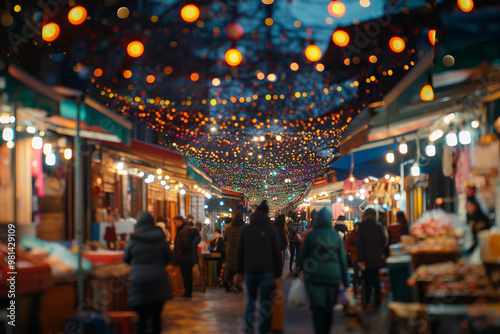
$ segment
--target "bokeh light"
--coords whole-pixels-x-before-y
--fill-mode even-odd
[[[392,51],[396,53],[398,53],[402,52],[405,48],[405,43],[404,41],[401,37],[395,36],[389,40],[389,46]]]
[[[469,12],[473,10],[474,6],[474,1],[472,0],[457,0],[457,4],[461,11],[462,10],[464,12]]]
[[[428,36],[429,41],[434,47],[436,40],[436,31],[435,29],[431,29],[430,31],[429,29]]]
[[[311,45],[307,47],[305,51],[305,55],[308,60],[312,62],[315,62],[321,59],[322,53],[319,47],[315,45]]]
[[[87,10],[82,6],[75,6],[69,11],[68,15],[68,19],[71,24],[75,25],[79,25],[83,23],[87,18]]]
[[[143,54],[144,50],[144,46],[141,42],[137,41],[133,41],[129,43],[127,47],[127,52],[131,57],[135,58],[139,57]]]
[[[332,36],[332,39],[335,44],[340,47],[344,47],[348,45],[350,40],[348,33],[342,30],[336,30]]]
[[[434,92],[432,86],[429,84],[425,84],[427,85],[423,86],[420,92],[420,97],[422,101],[430,101],[434,100]]]
[[[345,15],[346,11],[346,7],[344,3],[340,1],[333,1],[328,4],[328,11],[331,16],[339,18]]]
[[[184,21],[188,22],[192,22],[196,21],[199,17],[200,15],[200,11],[198,7],[192,4],[191,4],[184,6],[181,10],[181,16]]]
[[[237,49],[233,48],[231,48],[226,52],[225,57],[226,63],[231,66],[237,66],[241,63],[242,59],[242,54]]]
[[[42,27],[42,39],[48,42],[51,42],[57,39],[60,34],[60,26],[53,22],[51,22],[46,24]]]

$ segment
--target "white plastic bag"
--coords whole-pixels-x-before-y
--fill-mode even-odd
[[[303,280],[298,277],[293,280],[289,291],[287,300],[289,305],[295,307],[299,307],[306,306],[309,304],[309,300],[305,286]]]

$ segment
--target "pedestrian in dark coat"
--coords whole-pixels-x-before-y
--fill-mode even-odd
[[[172,218],[177,229],[174,248],[174,264],[179,265],[183,280],[185,291],[183,297],[188,298],[192,297],[193,284],[192,273],[193,266],[198,263],[199,257],[197,247],[201,239],[200,235],[197,228],[188,224],[181,215]]]
[[[369,208],[364,212],[359,230],[358,260],[360,268],[363,270],[363,277],[365,285],[363,308],[367,309],[370,301],[372,288],[375,290],[375,309],[379,309],[381,302],[381,293],[379,269],[384,266],[384,250],[388,243],[388,233],[386,227],[376,220],[376,210]]]
[[[304,227],[303,223],[299,220],[296,212],[292,211],[290,214],[291,221],[288,225],[288,229],[289,247],[290,253],[289,266],[290,274],[293,275],[292,267],[298,256],[300,245],[300,241],[299,241],[301,237],[304,232]]]
[[[284,256],[286,249],[288,245],[288,237],[286,233],[286,227],[285,229],[286,223],[286,218],[285,214],[280,214],[276,219],[274,225],[277,228],[280,240],[280,246],[282,257],[282,266],[284,263]]]
[[[230,224],[227,225],[224,231],[224,239],[226,246],[226,265],[224,275],[224,282],[223,284],[227,292],[231,291],[232,287],[235,292],[242,290],[240,286],[233,286],[233,279],[237,269],[237,255],[238,247],[242,229],[245,225],[243,218],[243,213],[240,211],[236,211]]]
[[[275,289],[275,279],[280,277],[282,272],[280,245],[279,236],[275,226],[270,224],[270,220],[268,216],[269,208],[266,201],[263,201],[252,216],[249,225],[245,226],[242,231],[238,249],[237,273],[235,276],[235,284],[240,284],[243,280],[243,275],[246,275],[246,284],[248,296],[248,301],[245,313],[245,331],[253,331],[253,324],[258,291],[260,296],[259,325],[261,334],[267,334],[270,328],[270,320],[274,306],[273,302],[271,298]]]
[[[354,227],[353,231],[348,234],[345,240],[345,244],[344,246],[349,256],[352,263],[354,273],[353,274],[353,286],[354,294],[357,295],[358,293],[358,288],[360,284],[359,275],[360,270],[358,263],[358,255],[359,235],[359,231],[360,223],[356,223]]]
[[[344,250],[343,242],[338,233],[331,228],[332,214],[326,207],[319,211],[317,219],[314,226],[314,230],[307,235],[297,261],[296,276],[303,270],[305,285],[310,301],[313,318],[315,333],[320,334],[329,333],[333,318],[333,307],[336,305],[340,281],[346,286],[347,282],[347,262]]]
[[[131,237],[124,250],[124,261],[131,265],[131,269],[129,291],[129,305],[139,314],[139,333],[145,333],[148,320],[151,317],[152,323],[153,333],[158,334],[161,332],[161,312],[165,301],[171,299],[173,294],[172,288],[168,274],[166,272],[165,267],[172,257],[169,245],[165,240],[165,235],[160,227],[155,226],[154,217],[150,214],[144,211],[139,218],[136,227],[136,231]]]

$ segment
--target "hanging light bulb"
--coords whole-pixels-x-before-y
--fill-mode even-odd
[[[50,166],[54,166],[56,163],[56,157],[54,153],[50,152],[50,153],[46,155],[45,160],[46,165]]]
[[[43,145],[43,139],[39,136],[34,136],[32,140],[32,148],[37,150],[42,149]]]
[[[354,182],[355,178],[354,180],[354,177],[352,173],[350,175],[350,179],[349,177],[350,182]]]
[[[451,147],[453,147],[457,145],[458,143],[457,136],[455,132],[448,132],[450,133],[446,134],[446,144]]]
[[[431,143],[426,146],[425,151],[427,156],[432,157],[436,155],[436,148],[434,144]]]
[[[11,128],[4,128],[2,134],[2,138],[3,140],[8,142],[13,140],[14,138],[14,130]]]
[[[354,197],[351,195],[349,195],[348,198],[349,201],[353,201]]]
[[[63,152],[64,157],[66,160],[70,160],[72,157],[72,150],[71,148],[68,148],[64,149],[64,154]]]
[[[406,154],[408,151],[408,146],[406,142],[405,138],[403,138],[399,146],[399,152],[402,154]]]
[[[14,142],[12,141],[8,141],[7,143],[7,147],[10,149],[12,149],[14,146]]]
[[[439,129],[440,130],[437,130],[431,133],[430,137],[429,135],[429,139],[431,142],[435,141],[443,136],[443,131]]]
[[[395,159],[394,152],[392,148],[393,147],[389,147],[389,148],[386,155],[386,161],[389,163],[394,163]]]
[[[420,174],[420,168],[417,162],[414,162],[411,168],[411,175],[414,176],[419,176]]]
[[[464,129],[460,131],[458,135],[460,144],[465,145],[467,145],[471,143],[471,135],[470,131]]]
[[[475,120],[471,122],[471,126],[474,128],[478,128],[480,124],[477,120]]]
[[[52,144],[48,143],[45,143],[43,146],[43,153],[46,155],[50,154],[52,151]]]
[[[116,168],[119,170],[123,170],[125,166],[123,162],[119,161],[118,163],[117,161]]]
[[[180,189],[179,193],[182,195],[185,195],[186,194],[186,190],[184,189]]]
[[[342,198],[341,197],[337,197],[337,200],[335,200],[339,203],[342,202]]]

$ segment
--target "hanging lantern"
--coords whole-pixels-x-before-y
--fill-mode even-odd
[[[429,84],[425,84],[427,85],[423,86],[420,92],[420,97],[422,101],[433,101],[434,99],[434,94],[432,86]]]
[[[242,57],[241,52],[234,48],[232,48],[228,50],[225,55],[225,59],[228,65],[233,66],[238,66],[241,62],[242,61]]]
[[[52,22],[45,24],[42,28],[42,37],[46,42],[50,42],[55,41],[58,37],[60,33],[60,28],[56,23]]]
[[[346,11],[346,7],[344,3],[340,1],[333,1],[329,3],[327,8],[330,15],[334,17],[339,18],[345,15]]]
[[[474,4],[473,0],[457,0],[457,4],[460,10],[461,10],[464,12],[470,12],[474,8]]]
[[[181,16],[184,21],[188,22],[192,22],[196,21],[199,17],[200,15],[200,11],[198,7],[192,4],[191,4],[184,6],[181,10]]]
[[[401,37],[395,36],[389,40],[389,44],[390,48],[393,52],[398,53],[402,52],[405,48],[405,44],[404,40]]]
[[[68,19],[71,24],[75,25],[79,25],[83,23],[87,18],[87,10],[82,6],[75,6],[69,11],[68,15]]]
[[[315,45],[311,45],[307,47],[305,51],[305,55],[308,60],[312,62],[315,62],[321,59],[322,53],[319,47]]]
[[[139,41],[133,41],[129,43],[127,47],[127,52],[131,57],[135,58],[139,57],[143,54],[144,50],[144,45]]]
[[[436,31],[435,29],[431,29],[430,31],[429,29],[428,36],[429,41],[434,47],[436,40]]]
[[[338,46],[340,47],[344,47],[348,45],[350,40],[348,33],[342,30],[338,30],[336,31],[335,31],[332,37],[333,42]]]

